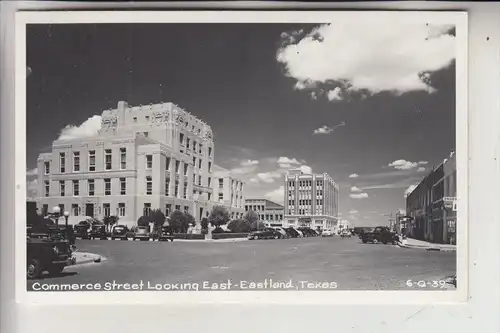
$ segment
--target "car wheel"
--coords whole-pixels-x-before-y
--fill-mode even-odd
[[[30,279],[35,279],[40,277],[42,272],[39,260],[35,259],[32,259],[28,262],[27,267],[27,278]]]
[[[275,234],[274,239],[279,239],[279,237],[280,236],[276,235]]]
[[[254,236],[253,238],[254,240],[258,240],[260,238],[258,236]]]
[[[378,239],[374,238],[372,242],[374,243],[372,244],[377,244],[378,243]]]

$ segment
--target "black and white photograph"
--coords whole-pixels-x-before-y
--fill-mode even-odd
[[[142,15],[123,21],[100,15],[79,20],[77,15],[33,22],[23,20],[15,76],[26,91],[17,109],[25,123],[25,151],[16,171],[25,173],[26,193],[16,228],[23,253],[18,259],[26,293],[145,292],[173,295],[177,292],[268,292],[284,292],[329,297],[339,291],[398,291],[411,298],[421,292],[447,298],[466,286],[467,219],[466,215],[467,107],[466,84],[467,24],[465,13],[397,12],[330,12],[314,13],[280,13],[274,21],[271,13],[234,13],[232,17],[206,12],[186,20],[188,13],[166,13],[163,19],[147,21]]]

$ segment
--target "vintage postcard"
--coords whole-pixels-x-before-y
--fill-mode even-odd
[[[295,12],[291,11],[171,12],[62,12],[18,13],[16,19],[16,149],[17,176],[16,219],[17,291],[19,300],[27,302],[127,302],[386,303],[464,302],[467,289],[467,15],[460,12]]]

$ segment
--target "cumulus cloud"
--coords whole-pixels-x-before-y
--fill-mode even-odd
[[[416,170],[419,172],[423,172],[427,169],[424,167],[420,167]]]
[[[101,128],[101,115],[94,115],[88,119],[78,126],[71,125],[67,125],[66,127],[62,129],[60,134],[57,140],[68,140],[96,136]]]
[[[257,160],[245,160],[247,161],[242,161],[241,164],[243,166],[248,166],[255,165],[259,164],[259,161]]]
[[[275,203],[283,204],[284,200],[284,186],[280,186],[279,188],[268,192],[265,195],[265,197],[272,201],[277,202]]]
[[[361,199],[368,198],[368,194],[366,192],[362,192],[360,193],[352,193],[350,194],[350,198],[355,199]]]
[[[273,183],[275,182],[275,180],[283,177],[284,173],[279,171],[271,171],[269,172],[265,172],[257,173],[257,174],[253,179],[252,177],[253,182]]]
[[[341,95],[342,89],[339,87],[337,87],[332,90],[331,90],[327,93],[327,97],[329,101],[340,100],[342,99]]]
[[[278,162],[277,160],[278,165],[282,168],[289,168],[295,165],[297,165],[301,163],[295,158],[289,159],[291,158],[285,157],[279,157]]]
[[[351,210],[350,209],[349,214],[353,215],[358,214],[359,214],[359,211],[357,210],[353,210],[355,209]]]
[[[337,129],[338,128],[346,125],[346,124],[343,120],[342,122],[332,127],[330,127],[326,125],[323,126],[314,130],[313,134],[327,134],[331,133]]]
[[[362,189],[361,189],[356,186],[352,186],[350,190],[352,191],[350,192],[362,192]]]
[[[394,22],[390,20],[368,20],[362,23],[339,18],[334,22],[322,25],[307,33],[289,33],[282,35],[282,46],[277,52],[277,61],[285,66],[286,75],[296,80],[295,89],[309,89],[318,84],[331,84],[337,87],[328,93],[329,99],[339,99],[339,84],[351,91],[367,91],[372,94],[384,91],[390,91],[398,94],[411,91],[433,91],[429,84],[429,73],[439,70],[449,65],[455,57],[455,37],[451,34],[449,25],[427,25],[423,22],[419,23]]]
[[[38,169],[36,168],[32,168],[34,169],[27,170],[26,175],[28,177],[30,177],[38,175]]]
[[[355,173],[351,174],[350,173],[349,178],[355,178],[359,177],[359,175]]]
[[[300,165],[300,170],[305,174],[312,174],[312,168],[306,165],[302,165],[301,167]]]
[[[415,168],[420,164],[425,164],[429,163],[427,161],[413,162],[402,159],[398,159],[400,160],[396,160],[388,164],[388,166],[393,167],[396,169],[401,170],[409,170]]]
[[[412,193],[417,186],[415,183],[414,185],[410,185],[407,189],[406,191],[405,189],[404,196],[405,198]]]

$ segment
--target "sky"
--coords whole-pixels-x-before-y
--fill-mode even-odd
[[[320,24],[114,24],[28,25],[27,30],[27,193],[31,197],[36,186],[36,160],[39,153],[49,151],[53,139],[92,136],[99,130],[101,110],[115,108],[120,100],[136,105],[171,101],[208,123],[214,132],[216,163],[246,182],[246,197],[264,197],[282,204],[284,174],[291,168],[302,168],[303,172],[329,173],[340,186],[339,216],[354,226],[370,226],[387,224],[388,214],[404,210],[406,193],[455,149],[455,47],[454,29],[451,25],[402,24],[396,27],[388,22],[351,22]]]

